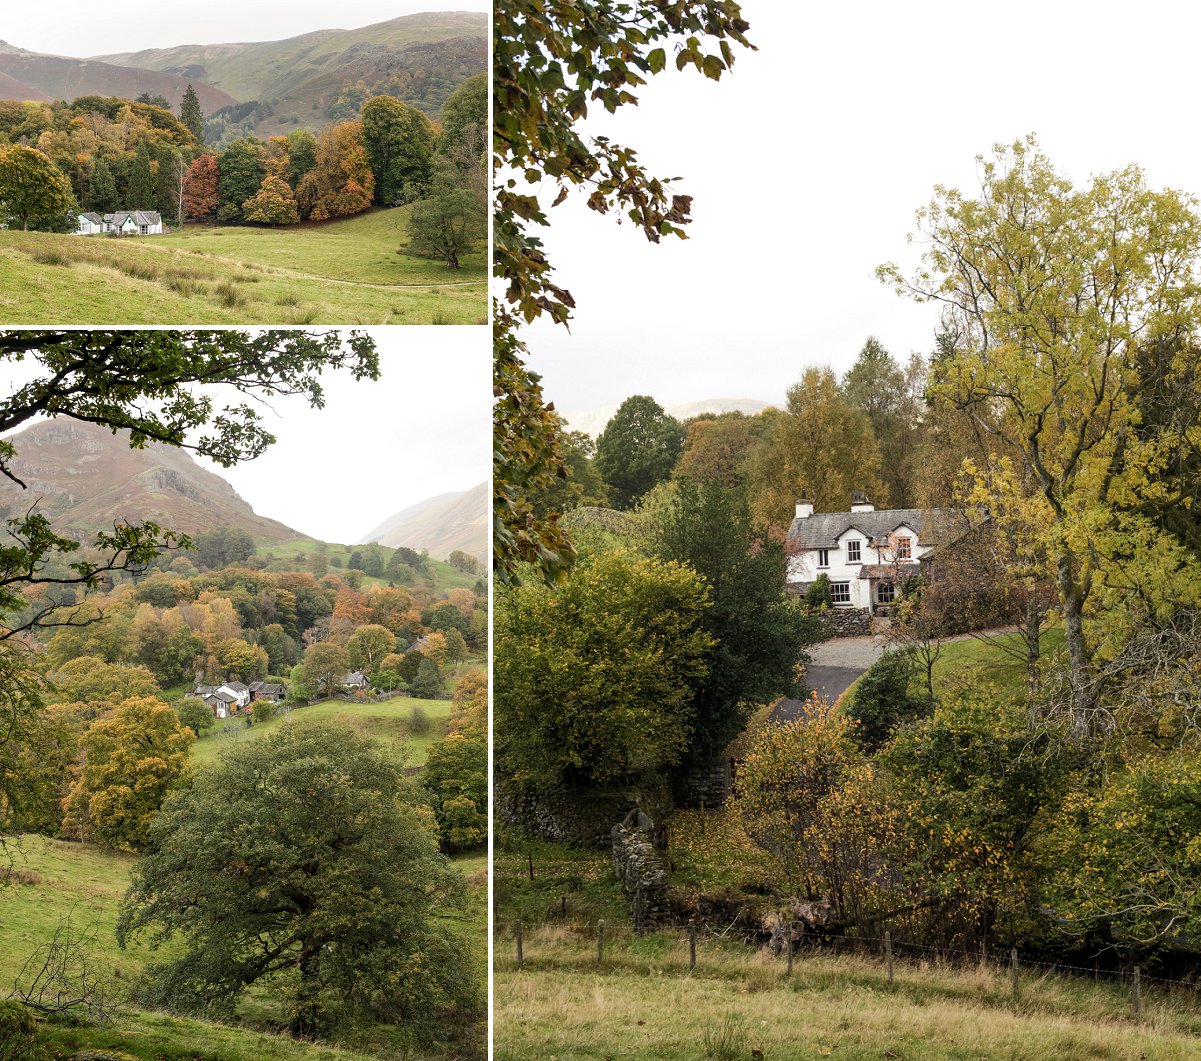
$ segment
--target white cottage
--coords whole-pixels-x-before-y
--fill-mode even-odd
[[[105,230],[104,220],[101,215],[93,212],[77,214],[77,234],[90,235],[102,234]]]
[[[163,230],[161,216],[157,211],[120,211],[104,215],[105,232],[111,232],[123,235],[149,235],[162,234]]]
[[[891,509],[877,510],[864,494],[855,492],[848,512],[815,513],[813,504],[805,499],[798,501],[785,543],[789,558],[788,588],[802,594],[824,573],[830,580],[832,602],[836,608],[853,608],[871,612],[891,604],[906,581],[921,572],[922,562],[939,546],[958,538],[964,531],[952,510]]]

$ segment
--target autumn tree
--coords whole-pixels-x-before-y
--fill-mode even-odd
[[[770,426],[750,458],[750,481],[751,505],[756,521],[782,535],[788,527],[796,500],[807,495],[819,512],[847,510],[854,490],[878,497],[882,494],[879,451],[866,415],[847,401],[840,391],[836,377],[828,367],[812,367],[805,370],[800,381],[787,389],[787,409],[770,419]]]
[[[140,936],[155,944],[172,941],[151,975],[159,998],[175,1007],[231,1013],[238,1001],[255,986],[269,981],[285,1001],[290,1031],[305,1037],[328,1033],[352,1018],[405,1026],[423,1040],[444,1020],[473,1020],[481,1004],[481,988],[469,947],[443,919],[461,906],[462,878],[439,852],[427,807],[397,760],[345,726],[296,723],[257,740],[228,748],[219,762],[196,771],[190,784],[167,800],[150,833],[150,852],[133,867],[131,885],[120,911],[116,937],[122,948]]]
[[[301,667],[301,681],[314,695],[331,696],[340,691],[342,678],[349,672],[349,655],[344,647],[330,642],[319,642],[306,649]]]
[[[350,667],[359,670],[368,675],[372,675],[379,669],[384,656],[396,650],[396,635],[386,627],[375,624],[367,624],[356,629],[349,639],[346,646]]]
[[[53,231],[73,231],[77,225],[72,213],[76,208],[75,199],[69,181],[51,160],[35,149],[16,144],[0,148],[0,221],[9,227]]]
[[[377,205],[392,206],[422,198],[431,176],[431,166],[436,136],[433,124],[421,111],[391,96],[383,95],[370,98],[361,108],[362,136],[375,180],[374,201]]]
[[[1198,601],[1201,569],[1176,538],[1137,507],[1155,489],[1153,470],[1169,464],[1198,426],[1169,421],[1143,431],[1137,399],[1140,347],[1154,342],[1178,341],[1169,375],[1186,379],[1199,320],[1197,273],[1201,231],[1194,200],[1177,192],[1151,190],[1137,166],[1097,176],[1079,190],[1057,172],[1032,139],[997,149],[995,160],[981,161],[978,199],[941,187],[917,219],[926,244],[925,267],[910,281],[895,266],[882,266],[879,275],[913,298],[939,301],[958,328],[958,344],[932,389],[936,398],[968,413],[981,431],[996,438],[998,454],[986,467],[976,466],[974,500],[1045,556],[1060,597],[1071,679],[1068,709],[1078,735],[1094,734],[1103,726],[1094,658],[1099,646],[1112,654],[1138,622]]]
[[[679,421],[667,414],[655,400],[647,396],[635,395],[625,400],[597,439],[595,465],[609,488],[615,505],[620,508],[629,508],[655,485],[669,478],[681,451],[683,440],[683,428]]]
[[[749,458],[765,423],[762,419],[735,412],[712,416],[700,417],[687,422],[682,450],[673,475],[700,484],[709,484],[730,488],[743,486],[747,479]]]
[[[291,189],[282,177],[270,175],[265,176],[257,193],[242,204],[243,216],[246,221],[270,225],[293,224],[299,221],[298,205]]]
[[[211,154],[201,154],[191,165],[185,179],[183,207],[186,217],[198,220],[209,221],[216,217],[219,204],[219,173],[217,157]]]
[[[64,831],[103,845],[138,850],[147,846],[150,826],[165,797],[185,769],[194,733],[182,727],[172,707],[154,697],[125,700],[111,713],[93,722],[82,737],[83,765],[78,780],[64,801]]]
[[[488,796],[487,773],[488,745],[486,733],[480,732],[452,733],[431,745],[421,775],[422,785],[432,794],[442,848],[449,853],[471,849],[486,844],[488,831]]]
[[[591,104],[610,112],[637,102],[637,88],[667,67],[669,50],[679,71],[690,66],[716,81],[734,64],[733,44],[750,46],[737,0],[687,0],[666,8],[649,0],[629,4],[608,0],[590,0],[585,6],[566,0],[500,0],[493,11],[493,272],[504,281],[504,295],[494,304],[494,563],[501,580],[512,579],[521,560],[535,563],[545,578],[556,579],[573,559],[574,551],[555,511],[538,513],[527,494],[550,486],[564,471],[556,440],[557,423],[542,394],[540,379],[524,365],[525,348],[517,329],[543,315],[565,324],[575,303],[569,292],[556,282],[538,229],[549,225],[548,204],[566,199],[574,190],[586,189],[588,208],[626,218],[651,242],[684,234],[692,201],[643,169],[636,152],[609,138],[583,132]]]
[[[375,182],[363,136],[363,122],[349,121],[328,128],[319,136],[314,169],[305,176],[296,192],[302,215],[316,221],[356,214],[369,208],[374,192]]]

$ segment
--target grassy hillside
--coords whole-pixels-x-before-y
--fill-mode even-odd
[[[222,720],[192,746],[193,762],[202,764],[218,760],[231,743],[259,739],[295,719],[313,720],[317,719],[334,720],[339,724],[359,727],[382,744],[397,748],[405,756],[406,766],[423,765],[430,745],[445,734],[453,705],[451,701],[399,697],[382,703],[355,703],[344,701],[330,701],[292,709],[267,721],[247,727],[243,717]],[[414,708],[419,708],[429,722],[426,732],[414,732],[412,721]]]
[[[438,263],[399,252],[407,240],[408,207],[375,210],[350,218],[278,229],[187,226],[183,232],[139,239],[115,239],[7,231],[0,233],[0,323],[9,324],[457,324],[484,323],[486,313],[486,276],[482,251],[466,257],[462,269],[452,274]]]
[[[259,556],[273,558],[268,564],[268,570],[285,570],[304,569],[304,564],[296,560],[297,555],[311,556],[318,543],[307,537],[282,542],[258,541]],[[441,591],[457,588],[473,588],[480,579],[480,575],[466,573],[445,562],[431,558],[429,562],[433,589]],[[333,573],[345,572],[348,559],[359,546],[326,543],[325,555],[327,559],[337,557],[342,561],[342,568],[330,566],[329,571]],[[388,585],[388,579],[364,575],[363,586]],[[419,574],[416,580],[422,581]]]
[[[569,1057],[576,1061],[666,1061],[840,1058],[849,1061],[1017,1061],[1021,1059],[1164,1061],[1197,1057],[1201,1047],[1201,1013],[1190,999],[1146,994],[1142,1022],[1134,1022],[1122,987],[1059,977],[1030,975],[1020,1001],[1014,1005],[1006,972],[988,966],[963,972],[938,966],[897,964],[894,983],[888,983],[882,962],[866,958],[801,957],[786,980],[783,960],[711,939],[700,941],[697,969],[689,973],[687,937],[678,932],[619,938],[606,947],[604,967],[598,971],[593,935],[558,928],[526,932],[524,968],[516,968],[512,937],[498,938],[495,972],[495,1057],[500,1061],[539,1057]]]

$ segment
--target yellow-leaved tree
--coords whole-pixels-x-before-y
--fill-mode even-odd
[[[1150,347],[1176,351],[1164,371],[1182,386],[1201,387],[1195,364],[1201,289],[1196,282],[1201,233],[1196,200],[1176,191],[1151,189],[1136,166],[1096,176],[1079,189],[1055,170],[1032,137],[1007,147],[997,145],[994,159],[980,162],[980,192],[974,199],[942,186],[916,217],[925,246],[923,265],[910,280],[894,264],[880,266],[879,276],[907,295],[944,306],[944,324],[956,340],[934,367],[931,396],[964,412],[994,444],[993,458],[970,465],[966,500],[986,508],[996,524],[1023,541],[1022,554],[1043,557],[1060,597],[1069,661],[1070,688],[1065,701],[1075,732],[1083,738],[1106,728],[1096,661],[1117,652],[1139,621],[1161,621],[1179,607],[1199,603],[1201,579],[1195,558],[1145,510],[1167,488],[1163,475],[1183,449],[1197,447],[1201,425],[1191,421],[1144,424],[1137,396]]]

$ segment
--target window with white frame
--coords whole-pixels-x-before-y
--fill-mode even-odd
[[[850,582],[832,582],[830,587],[831,591],[831,600],[834,605],[848,605],[851,603],[850,586]]]
[[[892,582],[882,581],[876,585],[876,600],[878,604],[891,604],[895,599],[895,586]]]
[[[824,568],[829,566],[829,549],[818,549],[818,568]]]
[[[861,541],[856,539],[854,540],[848,540],[846,544],[847,548],[847,561],[850,563],[861,563]]]
[[[899,560],[907,560],[911,558],[911,538],[905,536],[896,538],[896,558]]]

